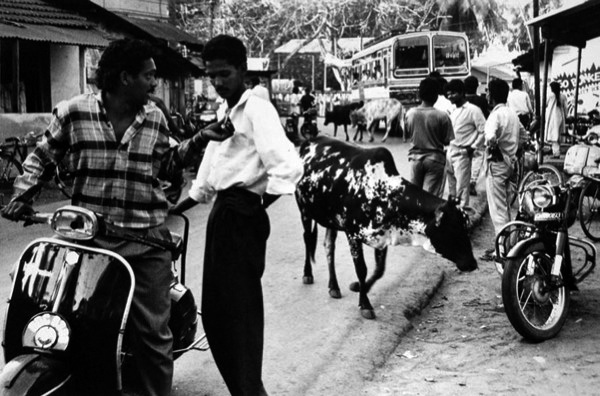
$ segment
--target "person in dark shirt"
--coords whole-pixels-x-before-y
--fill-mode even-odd
[[[300,108],[303,114],[307,111],[315,107],[315,103],[316,99],[311,93],[311,87],[307,87],[305,91],[305,94],[301,97],[300,102]]]
[[[465,91],[465,97],[467,101],[476,105],[481,109],[486,120],[489,114],[489,106],[487,101],[485,97],[477,94],[477,90],[479,83],[477,77],[473,76],[469,76],[464,79]]]

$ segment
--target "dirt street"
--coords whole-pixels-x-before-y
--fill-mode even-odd
[[[442,285],[422,314],[412,319],[413,329],[403,336],[397,348],[390,358],[365,385],[363,395],[560,395],[599,395],[600,389],[600,277],[596,271],[579,285],[580,292],[572,294],[570,315],[558,337],[540,344],[528,343],[513,329],[501,307],[501,279],[491,262],[479,261],[480,269],[472,274],[449,270]],[[493,230],[488,215],[473,234],[474,250],[478,258],[493,239]],[[584,235],[576,223],[571,229],[578,237]]]

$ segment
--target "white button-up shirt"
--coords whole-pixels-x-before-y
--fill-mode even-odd
[[[505,163],[510,165],[515,158],[519,143],[520,135],[523,128],[514,110],[510,109],[504,102],[495,106],[488,118],[485,125],[485,138],[486,146],[493,142],[497,144],[503,155]]]
[[[224,118],[227,112],[235,130],[233,136],[221,142],[212,141],[208,143],[196,178],[189,191],[189,196],[197,202],[209,202],[217,192],[233,187],[241,187],[262,196],[265,192],[275,195],[292,194],[303,172],[303,164],[294,146],[286,136],[277,112],[272,104],[252,94],[251,90],[246,90],[236,105],[230,110],[225,101],[217,111],[219,119]]]
[[[454,108],[450,116],[454,132],[455,139],[450,144],[457,147],[464,148],[470,147],[475,148],[481,144],[483,140],[483,136],[486,120],[480,108],[474,105],[469,102],[465,102],[462,106]]]

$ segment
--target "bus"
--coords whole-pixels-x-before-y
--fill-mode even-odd
[[[365,101],[377,98],[396,98],[409,107],[418,104],[418,87],[421,80],[426,77],[433,71],[437,71],[447,80],[456,78],[463,79],[469,75],[471,70],[469,51],[469,42],[465,33],[448,31],[417,31],[402,33],[393,32],[365,43],[365,48],[354,54],[351,60],[351,101]]]

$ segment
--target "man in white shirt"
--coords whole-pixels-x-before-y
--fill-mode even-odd
[[[200,202],[207,203],[216,197],[207,225],[202,295],[202,320],[215,362],[229,390],[232,395],[267,395],[262,382],[262,364],[264,333],[264,313],[261,280],[265,265],[266,242],[271,228],[265,208],[282,194],[293,194],[303,171],[303,164],[292,143],[287,139],[276,110],[272,104],[261,99],[245,88],[244,79],[247,68],[246,48],[238,38],[219,34],[205,45],[202,56],[206,67],[206,72],[219,95],[225,100],[218,110],[219,119],[225,118],[233,125],[234,135],[225,141],[208,143],[196,179],[189,192],[189,197],[175,206],[172,211],[180,212]]]
[[[486,175],[486,191],[490,214],[496,234],[497,235],[504,225],[511,220],[510,206],[508,201],[512,188],[509,182],[512,173],[518,147],[520,134],[525,132],[515,112],[506,105],[509,89],[508,84],[502,80],[494,79],[489,82],[488,102],[494,107],[485,123],[485,136],[486,154],[484,164]]]
[[[510,108],[515,111],[520,121],[524,128],[528,128],[531,120],[531,116],[533,113],[533,109],[529,95],[522,90],[523,86],[523,82],[519,77],[512,80],[512,89],[509,94],[507,99],[507,103]]]
[[[460,198],[462,206],[469,206],[470,184],[473,154],[483,143],[484,138],[485,118],[480,108],[466,100],[464,82],[458,79],[453,79],[446,86],[447,96],[455,107],[450,115],[455,137],[450,143],[447,152],[447,161],[446,174],[449,185],[449,194]]]

